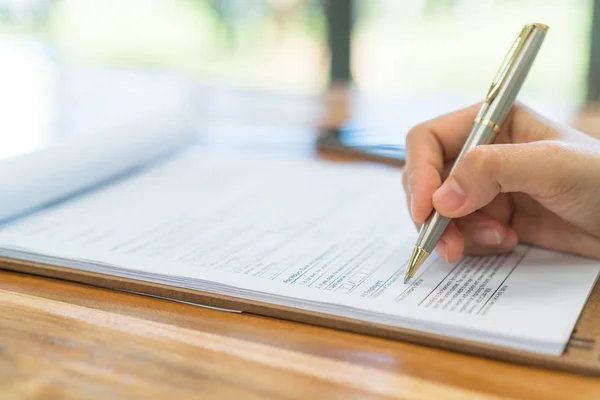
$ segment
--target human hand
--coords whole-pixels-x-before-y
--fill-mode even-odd
[[[600,141],[580,132],[555,125],[522,106],[513,106],[494,144],[479,146],[469,151],[442,185],[442,174],[449,170],[466,140],[480,105],[474,106],[436,118],[413,128],[407,137],[407,161],[403,174],[403,182],[411,215],[417,226],[421,225],[434,210],[453,220],[435,248],[447,262],[456,262],[464,253],[475,254],[501,253],[511,251],[519,241],[546,248],[600,259]]]

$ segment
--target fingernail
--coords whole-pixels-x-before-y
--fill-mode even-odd
[[[498,230],[493,228],[483,228],[474,232],[473,237],[473,241],[477,244],[483,246],[497,246],[501,244],[503,240]]]
[[[458,209],[465,201],[465,193],[458,183],[454,178],[450,177],[433,195],[433,202],[436,204],[442,204],[446,210],[451,211]]]
[[[447,262],[448,262],[447,247],[444,241],[442,240],[440,240],[437,244],[435,248],[435,250],[438,254],[441,257]]]
[[[414,207],[415,209],[415,194],[413,193],[411,193],[410,198],[410,211],[412,219],[416,221]]]
[[[511,250],[518,245],[519,239],[517,235],[513,230],[513,232],[509,232],[503,240],[503,244],[502,242],[503,247],[507,249],[507,250]]]

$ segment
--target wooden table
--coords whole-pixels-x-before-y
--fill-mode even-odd
[[[251,315],[232,313],[164,300],[38,277],[0,271],[0,399],[141,398],[305,399],[353,399],[382,398],[421,399],[497,398],[600,399],[600,380],[516,365],[388,340]]]

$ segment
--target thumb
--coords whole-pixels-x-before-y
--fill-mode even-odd
[[[549,198],[564,192],[569,186],[569,176],[572,163],[568,162],[568,152],[560,142],[550,141],[539,141],[522,144],[499,144],[479,146],[469,151],[455,167],[449,177],[433,196],[433,204],[436,210],[446,217],[457,218],[470,214],[488,204],[500,193],[523,192],[537,199]]]

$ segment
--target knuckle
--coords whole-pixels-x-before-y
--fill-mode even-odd
[[[528,108],[521,102],[520,101],[516,101],[513,105],[511,111],[514,114],[519,114],[524,112],[528,112]]]
[[[549,140],[545,140],[543,141],[539,141],[536,145],[537,148],[536,153],[539,154],[543,154],[546,159],[550,157],[554,158],[562,156],[566,150],[565,145],[557,141]]]
[[[566,161],[571,154],[571,150],[568,145],[563,142],[551,140],[546,140],[535,143],[534,154],[531,161],[537,165],[548,171],[553,170],[560,176],[564,173],[569,173],[569,168],[564,168],[570,164]]]
[[[406,143],[407,147],[415,140],[416,136],[418,136],[425,128],[424,124],[419,124],[410,129],[406,137]]]
[[[570,145],[564,142],[553,140],[547,140],[536,143],[535,154],[539,155],[539,159],[535,160],[535,164],[536,175],[538,178],[535,187],[536,195],[548,201],[555,199],[559,199],[562,194],[569,192],[577,185],[578,179],[572,179],[578,174],[579,168],[586,163],[578,163],[573,157],[579,158],[581,149],[574,148]],[[552,179],[544,179],[545,175],[551,173]]]
[[[471,171],[479,174],[494,175],[501,169],[501,156],[494,146],[485,146],[479,146],[471,150],[465,155],[465,159],[469,161],[466,164]]]
[[[405,188],[407,188],[409,184],[409,174],[406,168],[404,168],[402,174],[402,183]]]
[[[511,118],[510,118],[513,135],[518,137],[517,142],[535,142],[545,140],[551,140],[559,137],[559,133],[555,130],[553,126],[547,122],[544,118],[528,107],[522,104],[515,104],[511,111]]]

